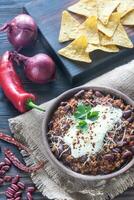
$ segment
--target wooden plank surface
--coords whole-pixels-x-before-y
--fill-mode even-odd
[[[57,79],[55,82],[44,85],[39,85],[33,84],[26,79],[23,70],[21,67],[16,69],[21,76],[22,79],[25,87],[28,91],[30,91],[34,93],[38,96],[38,103],[43,103],[43,102],[51,99],[57,96],[67,89],[71,88],[66,78],[58,66],[57,69]],[[11,19],[18,14],[22,12],[22,8],[24,4],[25,3],[29,1],[30,0],[0,0],[0,25],[1,25],[6,21],[10,20]],[[0,87],[0,131],[4,132],[7,134],[11,135],[11,133],[8,126],[8,119],[16,116],[20,113],[17,112],[6,98]],[[22,177],[22,181],[23,181],[28,185],[32,185],[32,182],[29,175],[18,170],[14,167],[12,167],[12,169],[7,173],[13,176],[17,175],[18,174]],[[1,33],[0,36],[0,55],[4,53],[6,50],[10,50],[13,48],[12,47],[7,40],[6,35],[5,33]],[[30,49],[22,52],[26,55],[33,55],[38,52],[46,52],[46,51],[39,40],[38,40],[36,44],[34,49]],[[0,145],[1,149],[0,154],[0,162],[4,159],[3,154],[3,149],[6,147],[10,147],[14,152],[17,156],[18,158],[22,160],[22,158],[18,150],[14,147],[4,142],[0,141]],[[132,188],[126,191],[126,192],[115,199],[116,200],[134,200],[134,189]],[[111,65],[109,65],[109,70],[112,68],[119,66],[121,63],[125,63],[131,59],[132,59],[132,56],[126,58],[122,56],[122,60],[120,62],[116,62]],[[4,186],[0,186],[0,200],[6,200],[5,193],[5,191],[9,185],[10,184],[5,184]],[[37,191],[34,195],[34,200],[44,200],[47,198],[45,198]],[[24,193],[22,200],[26,200],[26,197]],[[98,74],[99,76],[99,71]]]
[[[104,67],[107,69],[107,67],[110,63],[115,61],[121,59],[123,55],[128,56],[126,55],[134,54],[134,49],[128,49],[124,48],[122,49],[117,53],[108,53],[100,51],[96,51],[91,53],[91,57],[93,62],[89,64],[87,63],[73,61],[65,58],[57,54],[57,51],[62,48],[66,46],[70,42],[61,43],[60,44],[58,40],[61,22],[61,19],[62,11],[66,9],[71,5],[78,1],[79,0],[65,0],[61,1],[53,0],[51,4],[49,0],[37,0],[37,1],[29,3],[25,6],[25,10],[35,19],[38,25],[42,35],[42,40],[44,44],[45,48],[46,46],[50,52],[59,63],[67,75],[68,79],[72,82],[74,83],[79,81],[80,83],[82,79],[90,78],[88,77],[94,74],[99,70],[101,71]],[[130,30],[132,31],[128,31],[130,36],[131,36],[132,41],[134,42],[134,29]],[[77,14],[73,16],[78,18],[79,18]]]

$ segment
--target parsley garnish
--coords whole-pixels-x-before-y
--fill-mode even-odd
[[[79,129],[83,129],[87,128],[87,124],[86,120],[88,119],[93,121],[97,120],[99,116],[99,112],[97,111],[92,111],[92,108],[89,104],[88,106],[82,103],[78,105],[76,109],[76,112],[74,114],[75,119],[78,121],[78,125],[77,128]]]
[[[79,122],[77,128],[80,129],[87,128],[87,122],[83,120],[82,120],[80,121]]]

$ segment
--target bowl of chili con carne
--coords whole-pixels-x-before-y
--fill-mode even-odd
[[[51,103],[44,116],[42,128],[42,135],[44,151],[47,158],[55,169],[59,171],[59,174],[70,178],[77,182],[90,182],[102,180],[107,180],[122,174],[132,167],[134,163],[134,101],[124,94],[117,90],[105,87],[91,86],[84,86],[72,89],[62,94],[54,100]]]

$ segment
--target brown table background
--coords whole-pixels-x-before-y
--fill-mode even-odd
[[[52,83],[51,83],[44,85],[40,85],[34,84],[28,81],[25,77],[22,66],[16,69],[21,76],[25,87],[28,91],[30,91],[34,93],[38,96],[38,102],[39,104],[49,100],[57,96],[63,92],[64,91],[75,86],[71,86],[66,78],[64,74],[65,73],[60,70],[59,66],[57,66],[57,80]],[[5,22],[11,19],[18,14],[22,12],[23,5],[28,2],[30,1],[28,0],[0,0],[0,25],[1,25]],[[0,131],[1,131],[10,135],[11,135],[8,124],[8,119],[12,117],[16,116],[19,114],[10,103],[7,99],[6,99],[0,87]],[[28,185],[32,185],[32,182],[29,175],[25,173],[23,173],[14,167],[12,167],[10,171],[6,174],[14,176],[18,173],[22,178],[21,180],[25,182]],[[0,36],[0,55],[4,53],[7,50],[11,50],[12,48],[7,39],[5,33],[1,33]],[[26,55],[33,55],[37,53],[38,52],[46,52],[39,39],[38,40],[34,49],[29,49],[22,52]],[[111,63],[107,68],[100,72],[102,73],[129,61],[129,60],[134,59],[134,55],[131,55],[125,58],[124,55],[120,61],[115,63]],[[14,147],[4,142],[0,141],[0,145],[1,149],[0,154],[0,163],[3,159],[3,148],[7,146],[11,148],[18,157],[18,158],[22,160],[22,158],[18,150]],[[134,188],[132,188],[128,190],[123,194],[116,198],[116,200],[134,200]],[[4,193],[6,189],[9,185],[7,184],[2,185],[4,186],[0,186],[0,200],[6,200]],[[35,192],[34,196],[34,200],[40,200],[47,199],[42,196],[40,192]],[[101,74],[97,72],[98,73],[88,78],[91,79]],[[25,193],[22,199],[26,199]],[[79,83],[76,84],[79,85]]]

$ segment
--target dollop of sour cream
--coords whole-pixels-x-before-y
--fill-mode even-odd
[[[89,119],[86,120],[88,127],[87,131],[85,132],[80,132],[77,127],[77,123],[74,118],[73,121],[73,123],[66,134],[64,135],[63,140],[70,148],[71,150],[71,154],[74,158],[78,158],[84,155],[88,154],[89,157],[94,154],[95,154],[101,150],[103,146],[104,142],[104,139],[107,133],[108,132],[113,129],[116,123],[120,123],[121,121],[122,113],[123,115],[122,110],[111,106],[98,105],[91,110],[93,111],[99,111],[99,116],[97,120],[96,121],[88,120]]]

